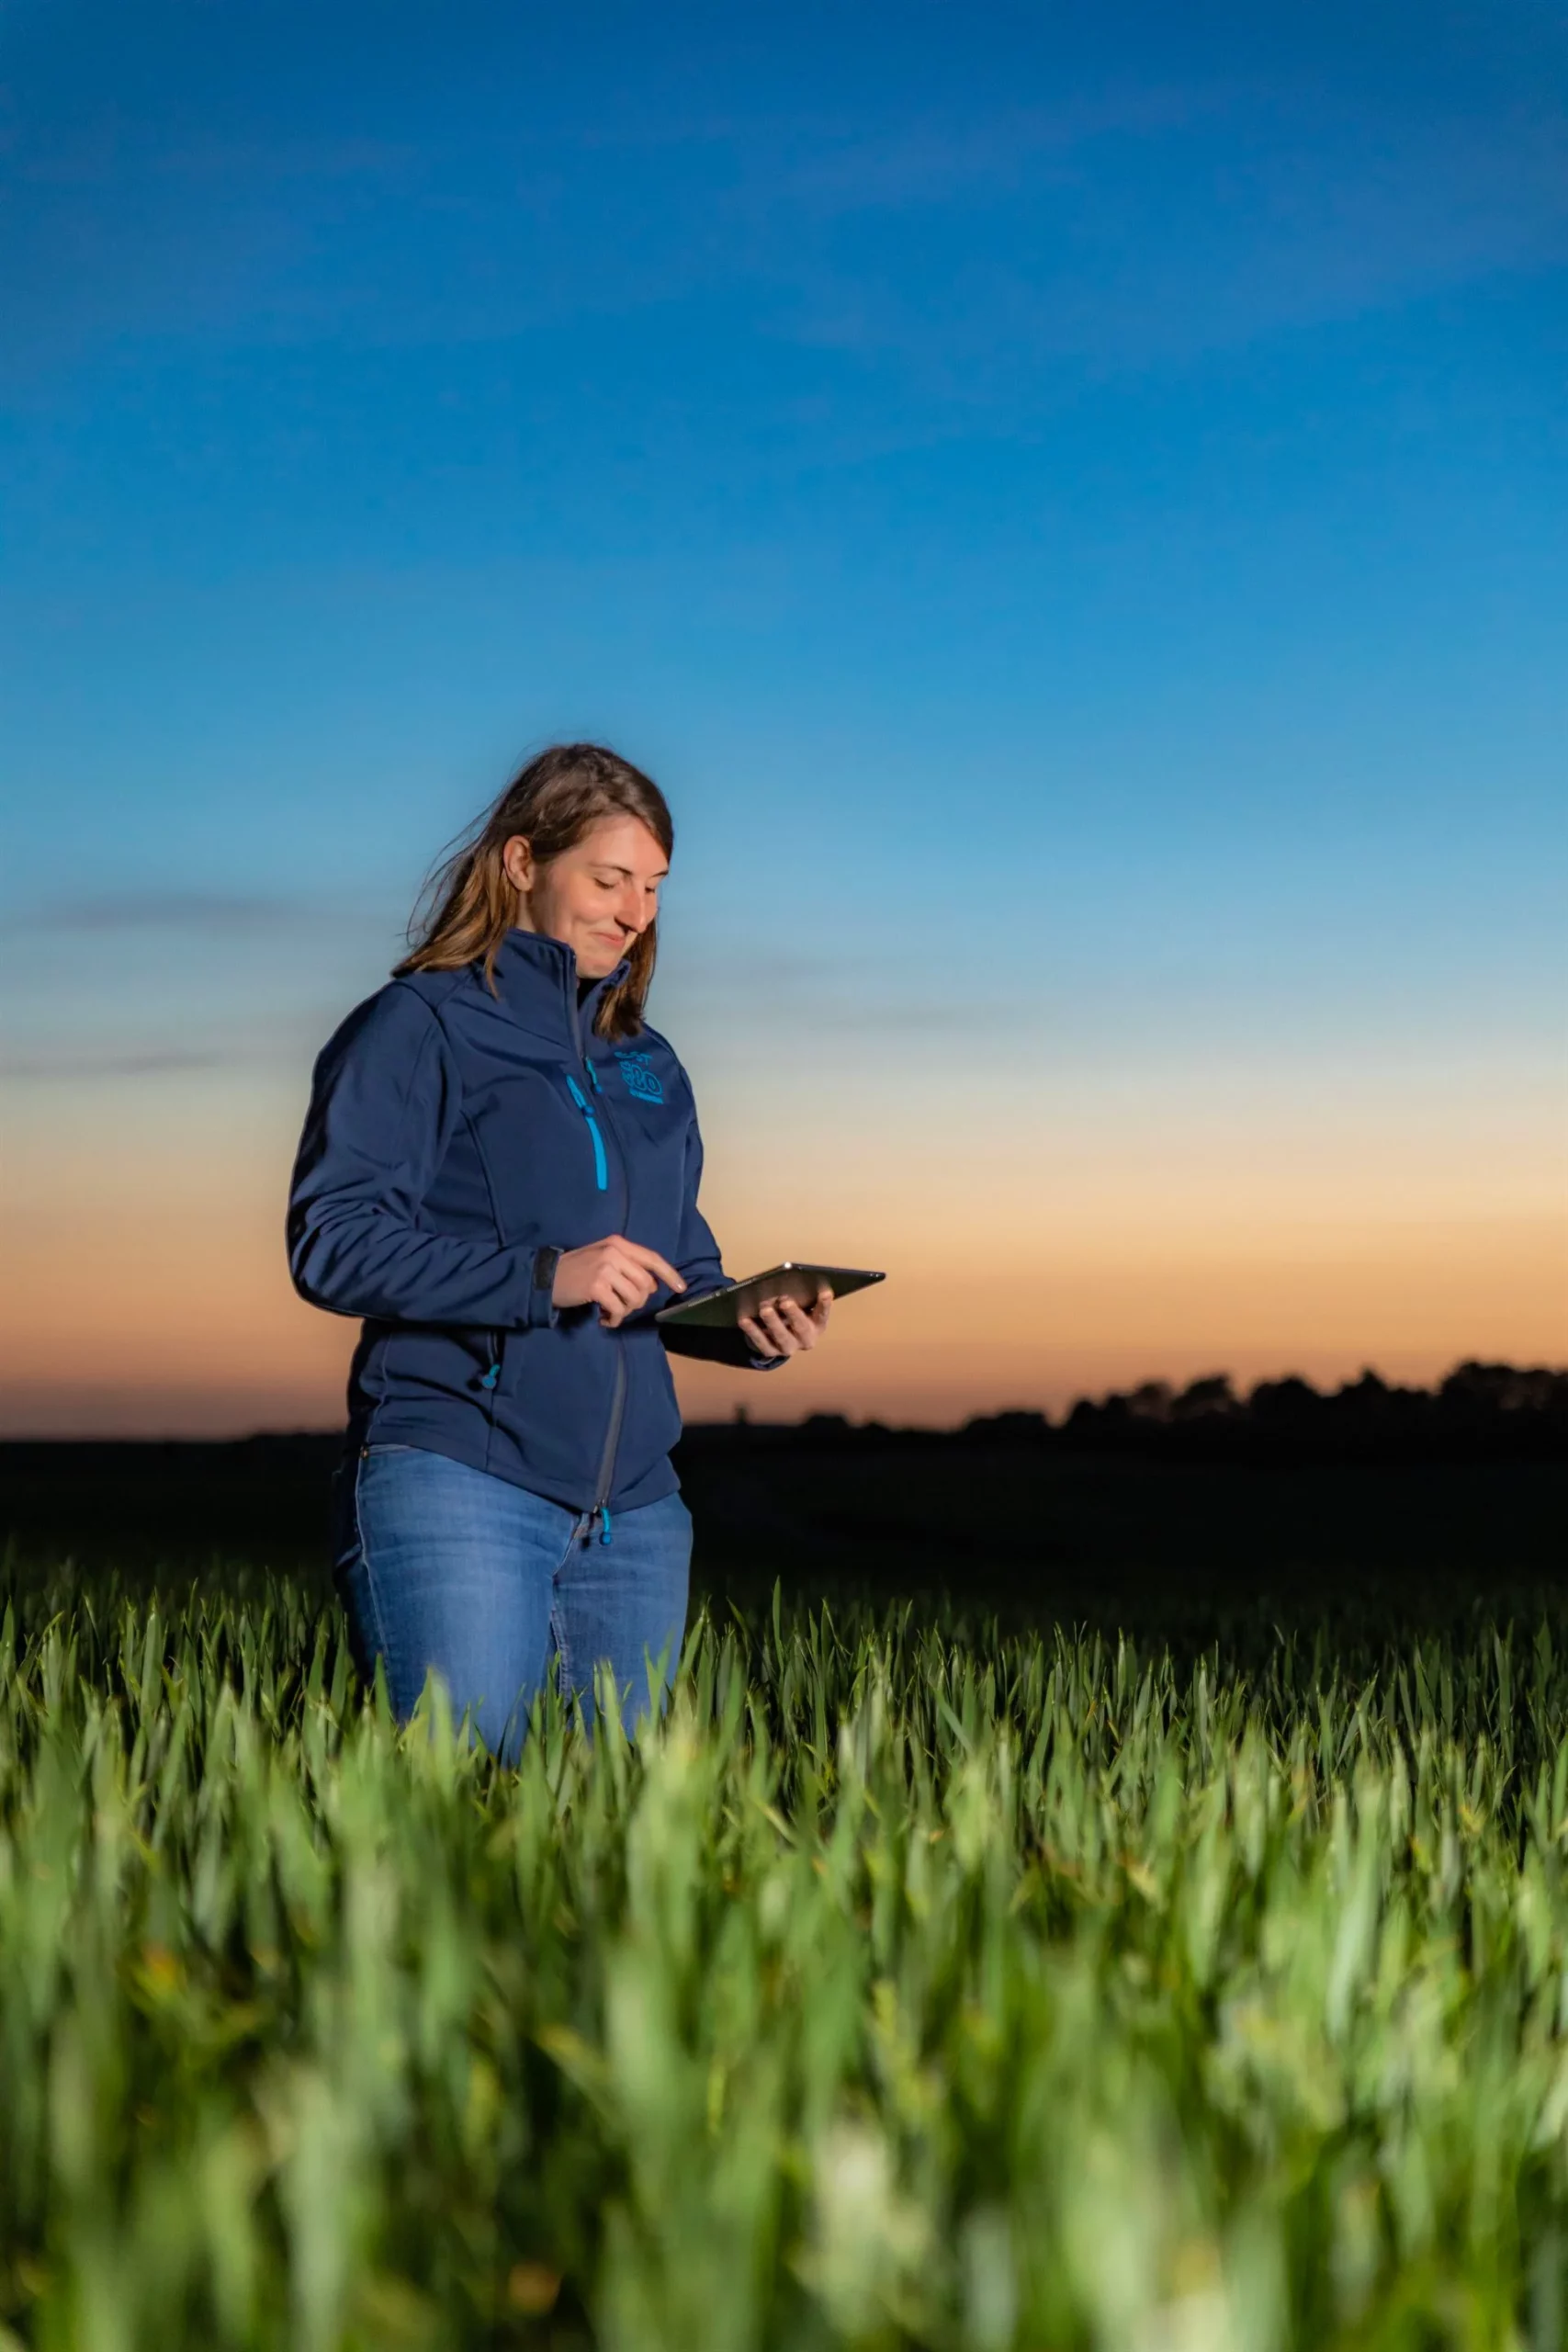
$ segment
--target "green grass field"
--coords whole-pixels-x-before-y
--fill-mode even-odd
[[[1254,1627],[1196,1656],[857,1609],[700,1621],[664,1724],[584,1736],[547,1708],[516,1775],[467,1751],[438,1703],[404,1736],[355,1690],[336,1612],[308,1587],[243,1571],[167,1593],[18,1571],[0,1594],[0,2344],[62,2352],[547,2345],[645,2352],[927,2346],[951,2352],[1274,2352],[1274,2346],[1557,2348],[1568,2331],[1568,1667],[1561,1622],[1318,1645]]]

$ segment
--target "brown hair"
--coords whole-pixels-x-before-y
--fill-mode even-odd
[[[495,994],[494,967],[501,944],[516,920],[517,894],[502,866],[504,846],[514,835],[527,839],[536,864],[546,865],[581,841],[603,818],[626,815],[643,822],[669,858],[673,853],[673,825],[665,798],[649,777],[607,748],[580,743],[551,747],[527,763],[485,814],[434,871],[423,890],[410,926],[412,951],[394,971],[454,970],[482,958],[486,983]],[[637,1035],[657,956],[656,923],[651,922],[629,949],[630,971],[601,999],[594,1026],[606,1038],[624,1039]]]

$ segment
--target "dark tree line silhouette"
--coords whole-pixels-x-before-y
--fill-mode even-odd
[[[894,1442],[1014,1447],[1067,1453],[1127,1453],[1164,1459],[1550,1459],[1568,1456],[1568,1370],[1471,1361],[1462,1362],[1432,1388],[1391,1385],[1370,1369],[1336,1389],[1324,1391],[1298,1374],[1259,1383],[1243,1396],[1227,1373],[1207,1374],[1179,1389],[1161,1380],[1075,1403],[1058,1421],[1039,1409],[1015,1409],[973,1418],[949,1434],[893,1430],[875,1422],[854,1424],[840,1415],[818,1414],[778,1432],[778,1440],[844,1445]],[[690,1431],[688,1442],[710,1438],[705,1430]]]
[[[859,1495],[858,1532],[902,1496],[899,1542],[912,1542],[907,1498],[967,1494],[977,1480],[1029,1494],[1031,1464],[1055,1462],[1070,1482],[1076,1462],[1095,1485],[1097,1458],[1152,1464],[1253,1465],[1291,1476],[1318,1465],[1432,1465],[1430,1479],[1416,1471],[1399,1490],[1409,1510],[1447,1509],[1434,1500],[1449,1464],[1535,1465],[1568,1460],[1568,1371],[1464,1362],[1432,1389],[1391,1385],[1371,1371],[1330,1392],[1294,1375],[1257,1385],[1243,1397],[1226,1374],[1213,1374],[1178,1389],[1159,1381],[1076,1404],[1057,1420],[1033,1409],[976,1417],[953,1431],[897,1428],[819,1413],[793,1423],[731,1421],[689,1425],[675,1457],[702,1521],[740,1557],[753,1542],[758,1509],[801,1510]],[[325,1555],[328,1483],[343,1441],[336,1432],[294,1432],[231,1441],[0,1442],[0,1551],[9,1538],[29,1551],[49,1541],[128,1557],[248,1546]],[[1540,1516],[1561,1513],[1556,1487],[1531,1467],[1496,1491]],[[898,1456],[891,1487],[874,1456]],[[1157,1518],[1168,1512],[1172,1487],[1162,1481]],[[1224,1480],[1204,1487],[1213,1509]]]

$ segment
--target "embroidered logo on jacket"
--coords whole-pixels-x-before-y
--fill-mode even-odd
[[[639,1053],[629,1051],[617,1051],[615,1057],[626,1084],[632,1094],[640,1100],[653,1103],[661,1103],[664,1099],[660,1079],[651,1067],[651,1055],[646,1052]]]

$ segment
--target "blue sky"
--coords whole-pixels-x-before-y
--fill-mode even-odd
[[[1129,1267],[1165,1216],[1162,1167],[1228,1201],[1272,1102],[1283,1125],[1247,1197],[1264,1227],[1300,1213],[1286,1168],[1331,1147],[1322,1196],[1363,1243],[1402,1203],[1433,1235],[1426,1293],[1453,1261],[1455,1221],[1518,1228],[1507,1313],[1479,1329],[1468,1276],[1441,1330],[1372,1299],[1363,1336],[1194,1329],[1191,1349],[1331,1360],[1550,1343],[1542,1296],[1562,1304],[1562,913],[1568,507],[1568,18],[1552,7],[632,9],[73,6],[10,15],[0,245],[6,938],[0,978],[14,1114],[28,1135],[19,1231],[34,1254],[71,1247],[49,1215],[52,1158],[107,1119],[144,1139],[137,1217],[157,1198],[157,1142],[234,1089],[251,1159],[283,1177],[312,1046],[384,972],[424,864],[533,745],[579,732],[614,741],[667,783],[682,835],[657,1013],[699,1071],[723,1205],[749,1247],[796,1250],[783,1221],[840,1229],[824,1165],[896,1165],[898,1242],[912,1267],[962,1210],[983,1147],[959,1140],[938,1168],[928,1127],[961,1098],[1015,1171],[1001,1222],[1022,1234],[1043,1138],[1102,1136],[1084,1185],[1114,1193],[1134,1153],[1152,1177],[1129,1211]],[[1092,1299],[1040,1379],[1054,1391],[1104,1372]],[[1070,1241],[1077,1195],[1040,1176],[1042,1219]],[[1116,1342],[1178,1369],[1179,1328]],[[218,1146],[204,1216],[229,1214]],[[1083,1090],[1132,1106],[1104,1131]]]

